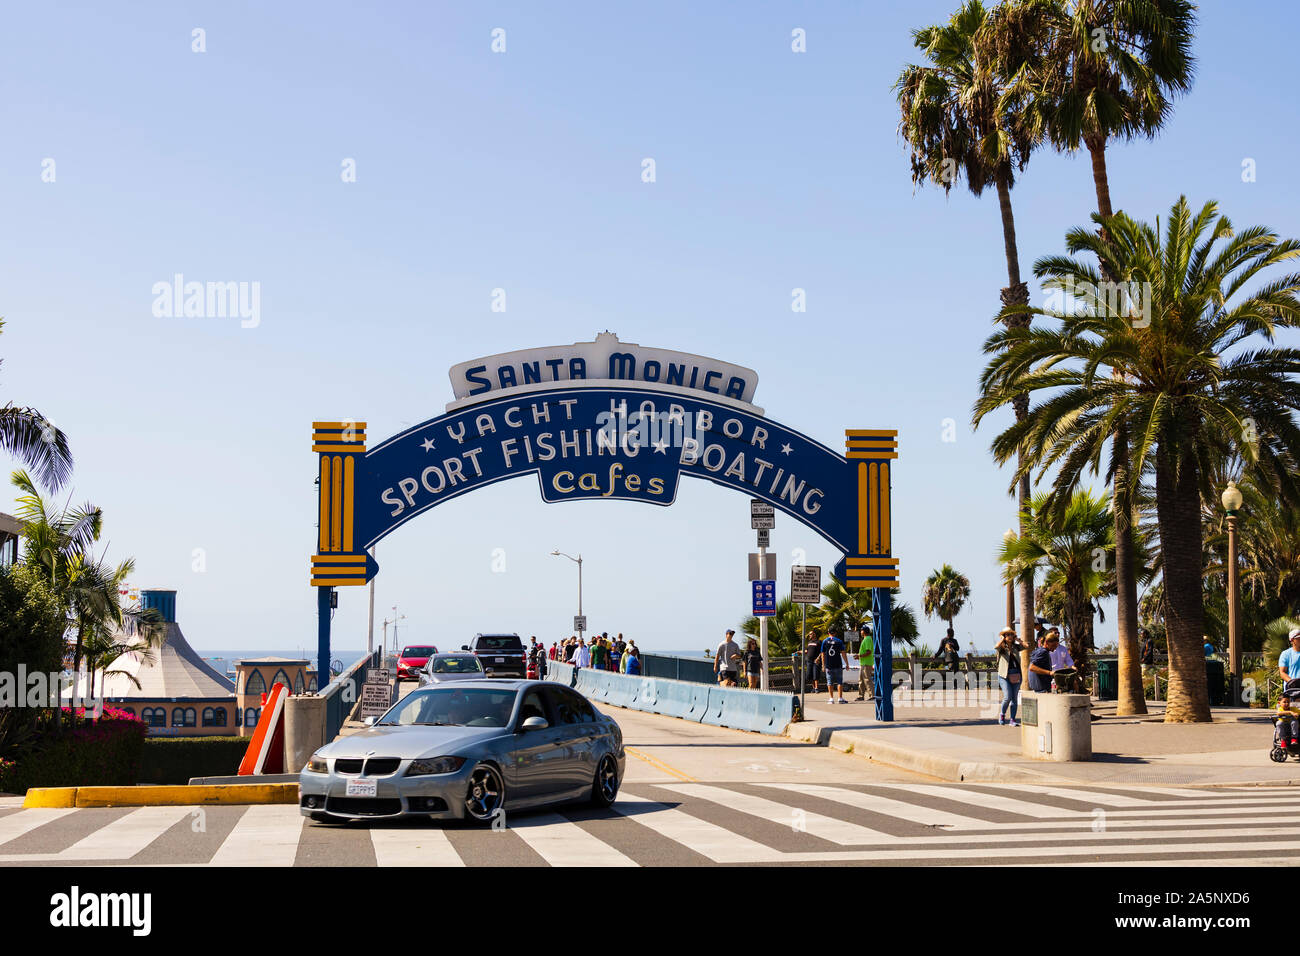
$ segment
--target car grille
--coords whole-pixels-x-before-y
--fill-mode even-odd
[[[353,775],[363,774],[367,776],[385,776],[396,772],[401,762],[401,758],[377,757],[367,759],[357,758],[338,758],[335,763],[335,771],[340,774]]]
[[[400,813],[402,809],[401,800],[394,798],[329,797],[326,802],[326,810],[332,812],[357,815],[374,816],[395,815]]]

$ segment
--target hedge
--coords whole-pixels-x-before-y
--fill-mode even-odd
[[[72,710],[64,708],[62,727],[54,728],[49,714],[43,715],[35,744],[13,760],[0,760],[0,792],[21,794],[34,787],[113,785],[132,785],[137,783],[147,729],[142,722],[123,711],[106,708],[103,717],[95,722],[72,721]]]
[[[150,737],[145,740],[138,782],[150,784],[187,784],[191,778],[198,777],[235,775],[250,742],[250,737],[208,736],[204,737]]]

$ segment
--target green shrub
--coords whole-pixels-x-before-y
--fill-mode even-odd
[[[73,721],[73,711],[64,708],[62,726],[55,728],[50,714],[42,714],[34,744],[12,760],[0,760],[0,792],[21,794],[34,787],[117,785],[133,785],[137,781],[146,729],[143,723],[124,712],[106,708],[103,718],[95,722]]]
[[[247,737],[209,736],[205,737],[151,737],[144,740],[143,757],[138,778],[139,783],[158,784],[187,784],[191,778],[198,777],[235,775],[251,740]]]

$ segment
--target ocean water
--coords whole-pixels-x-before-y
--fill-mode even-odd
[[[196,650],[203,659],[220,674],[233,678],[235,661],[266,657],[280,657],[294,659],[308,659],[311,670],[316,668],[316,648],[307,649],[283,650]],[[366,653],[359,650],[346,650],[332,649],[332,659],[342,663],[345,669]]]

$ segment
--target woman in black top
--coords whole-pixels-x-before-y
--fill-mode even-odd
[[[749,638],[744,654],[745,667],[750,689],[758,689],[762,663],[762,658],[756,638]]]

